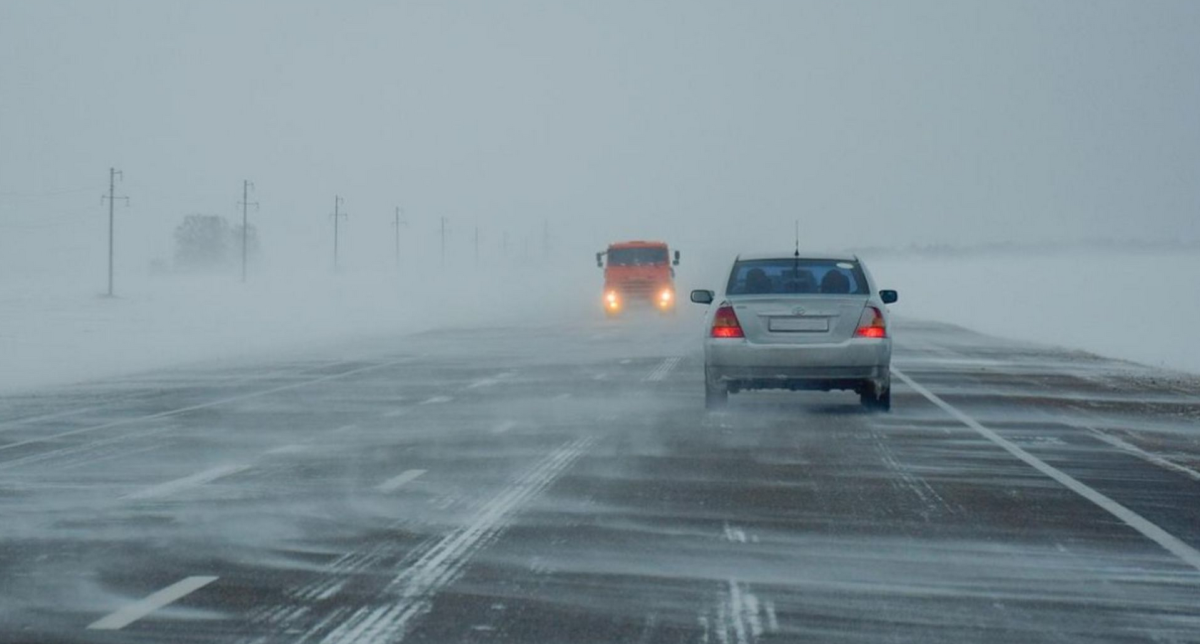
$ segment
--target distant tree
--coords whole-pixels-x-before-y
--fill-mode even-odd
[[[231,226],[225,218],[215,215],[193,214],[185,217],[182,223],[175,229],[175,264],[178,269],[187,270],[206,270],[230,268],[239,264],[241,260],[242,226]],[[260,245],[257,229],[251,224],[246,230],[247,253],[252,262],[258,256]]]

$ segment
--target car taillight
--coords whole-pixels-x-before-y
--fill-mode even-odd
[[[744,334],[737,317],[731,305],[726,304],[719,307],[715,314],[711,331],[711,336],[715,338],[743,338]]]
[[[855,336],[869,338],[886,338],[887,334],[886,323],[882,313],[878,308],[871,306],[867,306],[862,313],[858,326],[855,332]]]

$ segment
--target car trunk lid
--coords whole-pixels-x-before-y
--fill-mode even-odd
[[[742,296],[730,299],[748,342],[756,344],[813,344],[842,342],[852,337],[868,298],[864,296],[848,295],[805,295],[801,296]]]

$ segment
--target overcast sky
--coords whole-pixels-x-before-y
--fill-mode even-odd
[[[189,211],[233,216],[243,177],[256,181],[264,237],[291,235],[315,241],[326,229],[334,195],[345,195],[349,229],[359,241],[386,236],[393,206],[405,205],[414,237],[431,236],[439,216],[448,216],[461,240],[469,226],[527,236],[547,219],[557,235],[597,244],[614,237],[659,237],[696,244],[721,241],[748,247],[786,247],[796,217],[814,246],[1065,239],[1113,235],[1160,239],[1200,238],[1200,1],[930,2],[328,2],[0,1],[0,224],[13,236],[77,218],[88,223],[61,231],[93,238],[104,212],[98,198],[111,164],[123,169],[132,203],[123,221],[150,246],[166,244],[172,227]]]

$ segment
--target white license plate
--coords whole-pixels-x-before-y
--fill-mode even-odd
[[[829,323],[828,318],[808,317],[774,317],[769,319],[768,324],[769,330],[773,332],[827,332],[829,329]]]

